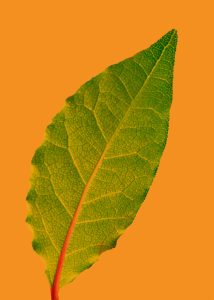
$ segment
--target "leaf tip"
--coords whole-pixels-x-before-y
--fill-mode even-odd
[[[170,30],[162,37],[166,36],[170,37],[174,36],[177,37],[177,29],[174,28]]]
[[[177,29],[173,29],[169,32],[171,32],[171,41],[174,45],[175,49],[176,48],[178,39],[178,34]]]
[[[170,33],[173,34],[177,35],[177,29],[174,28],[172,29],[168,32],[172,32]]]
[[[169,31],[158,40],[155,44],[159,44],[157,43],[162,42],[163,45],[166,46],[169,44],[174,45],[172,46],[176,47],[178,34],[177,35],[177,31],[176,29],[172,29]]]

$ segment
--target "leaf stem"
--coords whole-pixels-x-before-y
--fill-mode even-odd
[[[51,289],[51,300],[59,300],[59,298],[58,291],[55,287],[54,285]]]

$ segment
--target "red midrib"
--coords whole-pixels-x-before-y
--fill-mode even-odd
[[[60,254],[56,271],[52,288],[51,289],[51,299],[54,300],[59,300],[59,295],[58,297],[60,286],[60,277],[62,270],[65,257],[69,244],[70,240],[76,224],[82,205],[86,196],[91,183],[99,168],[102,163],[105,154],[107,149],[108,144],[107,144],[103,153],[96,166],[87,183],[84,189],[79,203],[77,207],[72,220],[69,228]]]

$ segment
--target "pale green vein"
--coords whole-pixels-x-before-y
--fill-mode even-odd
[[[100,196],[84,202],[83,205],[89,205],[99,201],[106,200],[108,200],[106,201],[110,200],[110,197],[114,197],[115,195],[115,197],[119,195],[123,195],[126,198],[132,201],[135,199],[130,198],[130,197],[123,193],[123,191],[117,191],[119,192],[114,192],[108,193],[101,195]]]
[[[142,69],[146,76],[147,78],[148,74],[143,66],[144,65],[139,64],[136,60],[132,59],[132,61]]]
[[[51,175],[51,173],[47,164],[44,162],[44,163],[47,168],[50,175],[50,178],[49,179],[54,193],[56,197],[57,200],[58,198],[58,200],[63,207],[70,217],[71,217],[71,213],[70,212],[63,202],[60,198],[58,194],[57,196],[57,193],[52,182]]]
[[[160,120],[164,120],[163,119],[161,116],[160,112],[159,112],[153,108],[151,107],[135,107],[134,110],[138,110],[151,111],[156,115],[158,116]]]
[[[133,100],[133,98],[127,88],[125,84],[120,77],[121,76],[119,76],[114,73],[110,72],[112,76],[113,77],[117,78],[119,81],[122,87],[123,87],[131,101]]]
[[[160,77],[154,76],[153,78],[163,81],[170,85],[170,82],[166,79]]]
[[[120,191],[118,192],[112,192],[101,195],[99,197],[91,199],[92,200],[88,200],[83,203],[83,205],[86,205],[90,203],[97,202],[95,201],[99,200],[103,198],[107,198],[106,199],[109,197],[120,195],[122,192]]]
[[[55,244],[55,243],[51,237],[46,227],[45,223],[43,219],[43,217],[41,213],[37,204],[35,202],[35,205],[39,214],[40,214],[41,219],[44,229],[47,234],[48,237],[50,241],[57,253],[61,252],[60,251],[56,245]]]
[[[67,257],[80,252],[87,250],[91,248],[96,248],[94,247],[99,248],[100,248],[100,250],[103,248],[109,248],[109,245],[103,244],[98,243],[100,244],[95,244],[91,245],[81,248],[77,249],[67,253],[66,256]]]
[[[100,132],[103,137],[105,141],[106,143],[107,141],[107,140],[103,130],[100,125],[95,112],[93,114],[95,120]]]
[[[93,223],[103,221],[116,220],[129,219],[134,217],[132,216],[125,216],[121,217],[110,217],[95,219],[89,220],[79,221],[75,224],[78,225],[88,223]]]
[[[85,180],[84,179],[82,173],[81,175],[80,168],[79,169],[78,164],[75,160],[73,156],[71,150],[70,152],[69,137],[67,127],[65,121],[64,124],[66,130],[68,142],[68,151],[70,155],[72,161],[77,171],[77,172],[81,179],[84,184],[86,184]]]

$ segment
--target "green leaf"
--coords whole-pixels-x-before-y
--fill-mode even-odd
[[[147,193],[157,170],[167,137],[170,107],[172,98],[173,67],[177,40],[177,32],[173,29],[149,48],[117,64],[111,66],[103,72],[86,83],[71,97],[67,99],[65,107],[54,118],[51,124],[47,127],[45,141],[36,151],[32,160],[33,170],[31,180],[31,188],[28,194],[27,199],[30,205],[30,211],[27,221],[32,226],[34,233],[33,249],[46,259],[47,265],[46,271],[52,290],[52,299],[58,299],[59,288],[72,281],[84,270],[90,267],[99,257],[102,252],[115,247],[117,240],[127,227],[131,224]]]

